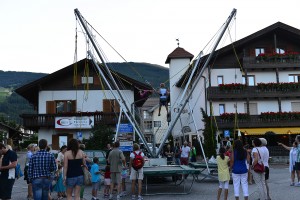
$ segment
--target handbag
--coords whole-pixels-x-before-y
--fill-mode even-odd
[[[88,170],[86,166],[83,166],[84,181],[84,184],[87,186],[92,185],[91,178],[91,174]]]
[[[253,170],[258,173],[263,173],[265,171],[265,167],[264,167],[263,163],[259,163],[259,161],[253,166]],[[258,152],[259,156],[259,160],[261,160],[261,157],[258,149],[256,148]]]

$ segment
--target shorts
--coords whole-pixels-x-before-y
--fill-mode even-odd
[[[228,189],[229,187],[229,181],[219,181],[219,188],[224,189]]]
[[[99,190],[99,188],[100,182],[92,182],[92,190]]]
[[[269,167],[265,167],[265,180],[268,180],[269,178]]]
[[[111,183],[111,179],[109,178],[105,178],[104,181],[104,185],[110,185]]]
[[[120,184],[121,182],[121,173],[119,172],[111,172],[111,182],[115,184]]]
[[[166,106],[167,104],[167,99],[165,98],[162,99],[161,97],[160,102],[161,107],[162,106]]]
[[[83,175],[81,176],[74,177],[68,178],[66,180],[66,184],[67,188],[72,188],[76,186],[82,186],[84,183],[84,179]]]
[[[131,168],[130,179],[131,180],[138,180],[136,179],[141,180],[143,180],[144,177],[143,172],[143,168],[142,168],[137,171],[135,169]]]
[[[13,187],[15,180],[16,179],[10,179],[4,178],[0,176],[1,177],[0,180],[1,184],[0,185],[0,199],[11,199],[11,195]]]
[[[300,171],[300,162],[295,162],[295,170]]]
[[[27,184],[30,184],[31,183],[28,178],[28,166],[25,166],[24,171],[24,180],[26,180]]]

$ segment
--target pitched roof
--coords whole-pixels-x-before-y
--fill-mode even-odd
[[[45,87],[50,84],[59,80],[63,80],[67,78],[68,77],[73,77],[74,69],[74,64],[72,64],[59,70],[51,74],[45,76],[35,81],[31,82],[16,89],[15,92],[19,94],[29,101],[30,103],[34,105],[38,105],[38,99],[39,91],[43,90],[43,87]],[[137,106],[140,106],[144,103],[146,99],[142,100],[140,97],[138,88],[141,89],[145,90],[149,90],[153,89],[149,86],[145,84],[128,77],[124,75],[114,71],[110,69],[110,72],[111,70],[113,78],[121,80],[116,84],[121,84],[120,81],[124,85],[130,86],[134,93],[135,100],[139,100],[140,99],[142,101],[139,101]],[[82,70],[87,62],[90,69],[94,69],[94,65],[92,61],[90,60],[84,59],[77,62],[77,67]],[[73,87],[69,86],[68,86],[70,90]],[[108,74],[104,72],[106,76]],[[91,86],[90,89],[92,88]]]
[[[171,63],[170,62],[170,60],[173,59],[188,58],[190,58],[190,60],[195,56],[184,49],[179,47],[177,47],[173,52],[169,54],[165,62],[165,64]]]
[[[252,41],[257,40],[271,33],[275,33],[279,34],[288,35],[288,38],[296,43],[296,42],[300,44],[300,30],[281,22],[277,22],[273,24],[256,32],[241,39],[233,43],[234,46],[236,50],[242,50],[243,47],[251,43]],[[213,61],[215,57],[228,54],[233,52],[232,49],[233,49],[232,44],[230,44],[220,49],[215,52],[212,58]],[[191,65],[186,71],[179,81],[177,82],[176,86],[179,87],[183,84],[185,84],[184,81],[186,76],[190,76],[191,71],[191,67],[193,67],[193,65]],[[201,61],[197,67],[198,72],[201,68],[202,68],[204,63],[202,62],[201,64]],[[205,58],[210,54],[206,55],[205,55],[203,60],[207,60]]]

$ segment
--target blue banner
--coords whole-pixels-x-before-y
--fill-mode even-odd
[[[133,126],[130,124],[119,124],[119,133],[133,133]]]

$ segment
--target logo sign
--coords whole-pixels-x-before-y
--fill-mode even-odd
[[[228,130],[224,130],[224,137],[230,137],[230,131]]]
[[[94,116],[82,116],[80,117],[73,116],[69,117],[55,117],[55,128],[58,129],[79,129],[77,128],[84,129],[91,129],[94,125]]]

